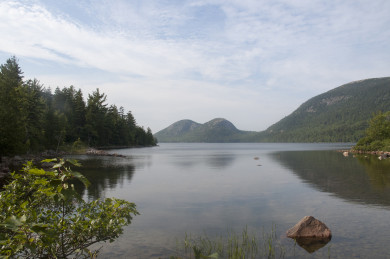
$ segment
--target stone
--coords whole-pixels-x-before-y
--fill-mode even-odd
[[[330,239],[332,235],[330,230],[325,224],[311,216],[306,216],[300,220],[294,227],[290,228],[287,232],[287,237],[296,239],[297,238],[317,238]]]

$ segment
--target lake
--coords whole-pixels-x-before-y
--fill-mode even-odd
[[[109,150],[127,157],[109,157],[75,156],[84,165],[79,171],[86,175],[92,184],[87,190],[80,189],[86,199],[113,197],[124,199],[136,203],[140,215],[134,217],[132,224],[125,228],[123,235],[114,242],[103,244],[99,258],[168,258],[179,250],[177,242],[183,240],[186,234],[207,236],[211,238],[231,232],[240,233],[245,228],[252,233],[261,235],[274,230],[278,241],[284,250],[286,258],[390,258],[390,249],[388,245],[390,238],[390,159],[380,161],[375,157],[345,157],[337,150],[350,148],[353,144],[298,144],[262,143],[210,144],[206,143],[192,144],[169,144],[161,143],[159,147]],[[333,236],[330,242],[315,252],[310,253],[285,236],[286,231],[307,215],[311,215],[322,221],[331,229]]]

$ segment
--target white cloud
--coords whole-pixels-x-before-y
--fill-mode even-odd
[[[189,1],[77,1],[57,2],[39,0],[33,1],[0,1],[0,52],[30,60],[36,77],[46,84],[63,86],[72,84],[89,90],[99,87],[107,91],[109,99],[126,106],[127,99],[139,113],[139,121],[157,128],[168,126],[159,121],[159,114],[164,114],[164,118],[173,118],[170,123],[183,117],[204,122],[214,117],[225,117],[246,129],[263,129],[286,115],[308,98],[347,82],[368,77],[388,76],[390,54],[389,50],[390,40],[390,2],[377,0],[369,1],[299,1],[211,0]]]

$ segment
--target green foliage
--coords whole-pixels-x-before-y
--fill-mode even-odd
[[[25,150],[24,139],[25,141],[25,117],[26,119],[25,109],[20,109],[24,101],[23,99],[24,95],[23,90],[23,75],[15,57],[8,59],[6,63],[0,66],[0,154],[21,152]]]
[[[124,226],[130,224],[133,216],[138,214],[135,204],[122,200],[111,198],[86,203],[75,190],[71,180],[79,180],[86,186],[90,183],[83,175],[70,169],[69,164],[78,165],[77,161],[59,159],[43,160],[44,163],[55,163],[49,172],[35,167],[29,161],[21,172],[12,174],[13,179],[0,194],[0,256],[7,258],[15,257],[22,258],[47,258],[90,257],[95,256],[98,251],[92,251],[87,248],[98,242],[113,241],[122,233]]]
[[[370,151],[390,151],[390,111],[384,113],[380,112],[376,115],[370,120],[369,126],[364,137],[359,140],[354,148],[355,150]]]
[[[125,113],[123,107],[118,108],[114,105],[108,106],[106,102],[107,96],[98,89],[89,95],[86,104],[81,89],[77,90],[72,86],[61,89],[57,87],[53,94],[50,89],[44,89],[37,79],[23,81],[22,72],[15,57],[11,57],[0,68],[0,157],[4,155],[12,155],[51,149],[57,150],[62,146],[70,145],[79,139],[88,145],[96,147],[113,146],[147,146],[156,145],[156,141],[151,133],[136,125],[135,120],[131,112]]]

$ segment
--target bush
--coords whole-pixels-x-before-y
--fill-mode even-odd
[[[28,162],[20,173],[12,173],[12,180],[0,194],[0,257],[7,258],[13,257],[22,258],[45,258],[90,257],[95,256],[99,251],[92,251],[87,248],[98,242],[113,241],[122,233],[124,226],[131,223],[132,215],[138,215],[135,204],[122,200],[111,198],[86,203],[78,194],[69,180],[78,179],[87,186],[89,182],[84,176],[77,172],[72,171],[67,165],[71,164],[78,166],[77,161],[66,161],[61,158],[41,161],[55,163],[51,170],[47,171],[33,167],[31,162]]]

